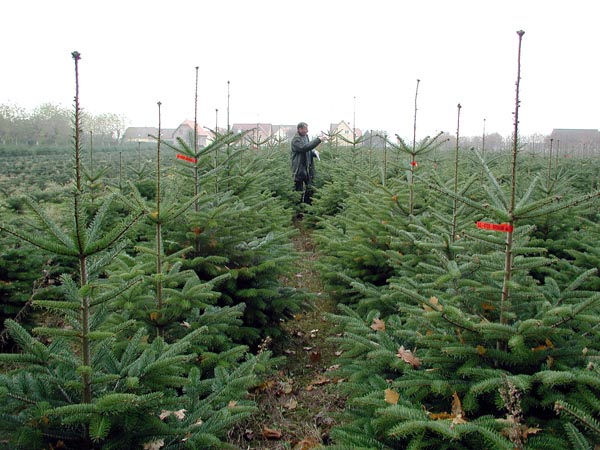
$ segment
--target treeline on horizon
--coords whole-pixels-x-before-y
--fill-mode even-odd
[[[72,108],[67,108],[50,103],[43,103],[30,111],[15,104],[0,104],[0,146],[5,147],[55,146],[63,147],[72,145],[73,113]],[[94,115],[83,110],[83,131],[88,134],[99,145],[105,146],[119,143],[125,130],[126,117],[113,113],[105,113]]]
[[[11,149],[33,147],[68,147],[72,142],[72,130],[73,114],[72,109],[50,103],[44,103],[31,110],[25,109],[17,104],[0,104],[0,149]],[[113,113],[105,113],[93,115],[84,110],[82,120],[83,130],[88,140],[96,147],[109,147],[124,144],[123,138],[126,128],[127,117]],[[465,148],[471,148],[495,151],[504,150],[510,146],[511,137],[494,132],[478,136],[460,136],[460,147]],[[521,141],[531,153],[544,153],[548,137],[540,134],[529,136],[521,136]],[[455,148],[457,136],[444,132],[440,137],[440,150],[450,150]],[[382,148],[382,139],[362,139],[358,138],[356,144],[365,147]],[[394,137],[388,135],[388,139],[396,141]],[[376,131],[371,134],[376,135]]]

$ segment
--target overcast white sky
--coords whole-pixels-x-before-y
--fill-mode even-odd
[[[597,111],[600,106],[600,2],[593,0],[253,0],[72,0],[23,0],[2,2],[0,34],[3,62],[0,72],[0,103],[13,103],[30,110],[46,102],[71,107],[74,94],[74,67],[70,52],[80,51],[80,104],[93,114],[114,113],[126,115],[131,126],[158,126],[158,101],[162,101],[162,127],[174,128],[185,119],[194,119],[195,66],[199,66],[198,123],[210,127],[227,125],[228,86],[230,123],[268,122],[280,125],[308,121],[311,135],[329,128],[329,124],[343,120],[358,128],[383,130],[412,139],[416,79],[420,79],[418,98],[417,139],[443,130],[455,135],[457,127],[457,103],[461,103],[460,136],[483,134],[495,132],[508,136],[512,132],[517,68],[518,30],[523,29],[520,128],[521,134],[550,133],[553,128],[600,128]]]

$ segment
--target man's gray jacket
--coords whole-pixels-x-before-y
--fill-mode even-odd
[[[291,168],[294,181],[301,181],[310,182],[314,176],[313,154],[312,150],[318,146],[321,142],[320,138],[316,138],[309,142],[308,136],[302,136],[298,133],[296,133],[291,142]]]

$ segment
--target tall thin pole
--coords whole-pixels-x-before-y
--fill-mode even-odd
[[[414,154],[416,147],[416,140],[417,118],[417,103],[418,91],[420,80],[421,79],[417,79],[417,83],[415,92],[414,109],[413,131],[413,144],[412,149]]]
[[[354,96],[353,99],[353,141],[356,141],[356,96]]]
[[[516,187],[516,174],[517,158],[519,143],[518,127],[519,123],[519,115],[520,99],[519,99],[521,75],[521,47],[524,31],[516,31],[519,37],[518,50],[517,78],[516,83],[513,140],[511,173],[511,191],[509,209],[508,213],[509,219],[509,228],[513,229],[515,220],[513,215],[515,207]],[[505,247],[505,254],[504,275],[499,316],[500,323],[504,324],[507,323],[506,313],[505,309],[510,297],[510,287],[512,276],[513,251],[512,247],[513,239],[513,231],[506,232]]]
[[[162,294],[163,290],[162,277],[162,248],[161,223],[161,160],[160,162],[161,154],[160,155],[161,147],[161,101],[157,102],[158,110],[158,130],[159,138],[157,144],[157,165],[156,184],[157,188],[156,201],[156,222],[155,226],[156,254],[156,272],[157,276],[156,285],[157,310],[161,311],[163,307],[163,301]],[[161,335],[160,324],[157,327],[157,335]]]
[[[457,106],[457,121],[456,142],[454,160],[454,194],[456,195],[458,191],[458,184],[459,150],[460,128],[460,119],[461,105],[460,102]],[[458,200],[455,195],[453,202],[453,208],[452,223],[451,236],[450,238],[451,242],[455,242],[456,233],[458,205]]]
[[[227,132],[229,133],[231,129],[230,126],[230,81],[227,81]]]
[[[415,92],[414,109],[413,134],[413,139],[411,157],[410,167],[409,174],[409,214],[412,215],[414,210],[414,173],[416,161],[415,159],[416,151],[416,135],[417,113],[417,107],[418,89],[420,81],[418,78]]]
[[[195,68],[195,94],[194,117],[194,157],[198,159],[198,122],[197,118],[198,100],[198,71],[199,67],[197,65]],[[194,196],[197,197],[199,189],[199,181],[198,166],[196,163],[194,166]],[[198,212],[199,210],[199,201],[196,197],[194,204],[195,211]]]
[[[482,142],[482,156],[485,151],[485,146],[486,128],[486,120],[484,117],[483,121],[483,125]]]

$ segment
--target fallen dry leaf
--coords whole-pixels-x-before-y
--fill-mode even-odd
[[[453,417],[452,421],[452,425],[463,424],[467,423],[467,421],[464,417],[464,413],[460,399],[455,391],[453,394],[452,409],[452,415]]]
[[[461,401],[456,392],[453,393],[452,410],[452,415],[456,417],[459,416],[463,416],[464,414],[464,410],[463,412]]]
[[[326,384],[330,382],[331,382],[331,380],[323,375],[319,375],[316,379],[309,384],[305,389],[308,391],[312,391],[313,390],[315,386]]]
[[[275,381],[271,380],[268,380],[258,385],[253,391],[255,392],[259,392],[266,391],[270,389],[275,385]]]
[[[543,429],[535,427],[530,427],[523,425],[521,427],[521,434],[524,439],[527,439],[529,435],[535,434],[539,433]]]
[[[501,432],[502,435],[510,439],[512,435],[513,436],[518,436],[524,440],[527,440],[530,435],[539,433],[543,429],[535,427],[529,427],[526,425],[520,424],[516,422],[513,416],[509,415],[507,418],[497,419],[497,421],[504,424],[505,428]]]
[[[249,441],[254,439],[254,431],[250,429],[245,429],[243,434],[244,440],[245,438],[248,442]]]
[[[493,311],[496,309],[494,305],[484,302],[481,306],[484,311]]]
[[[318,351],[310,351],[308,357],[309,355],[309,360],[313,363],[319,362],[321,359],[321,353]]]
[[[185,418],[186,409],[181,409],[176,411],[172,411],[162,410],[160,415],[159,416],[159,420],[163,420],[171,415],[174,415],[177,419],[182,420]]]
[[[143,448],[145,450],[158,450],[164,446],[164,440],[160,439],[161,440],[158,440],[143,444]]]
[[[264,427],[262,431],[262,435],[267,439],[281,439],[282,435],[282,433],[278,430],[273,429],[266,427]]]
[[[283,381],[278,383],[278,386],[276,391],[276,395],[290,394],[293,391],[293,387],[291,382]]]
[[[463,424],[467,423],[467,420],[465,419],[461,416],[458,416],[452,419],[452,425]]]
[[[542,344],[533,348],[532,347],[532,351],[542,351],[550,348],[554,348],[554,346],[552,342],[548,339],[546,337],[545,342],[545,344]]]
[[[294,445],[293,450],[309,450],[318,447],[320,443],[314,438],[304,438],[304,439],[300,441],[296,444]]]
[[[330,379],[324,376],[318,376],[316,380],[315,380],[310,384],[317,385],[322,385],[330,382]]]
[[[439,300],[437,297],[433,296],[429,298],[429,303],[434,306],[432,307],[427,304],[423,304],[423,309],[426,311],[433,311],[434,309],[437,311],[442,311],[443,309],[441,305],[439,304]]]
[[[399,399],[399,393],[398,393],[393,390],[388,388],[389,389],[385,389],[384,394],[385,392],[385,401],[390,404],[397,404]]]
[[[292,398],[287,401],[287,402],[283,404],[284,408],[291,410],[296,409],[298,404],[297,400],[294,398]]]
[[[418,368],[421,364],[421,363],[420,359],[415,356],[414,355],[411,351],[412,350],[406,350],[403,345],[398,349],[397,356],[405,362],[411,365],[415,368]]]
[[[385,322],[382,320],[378,318],[374,318],[373,322],[370,327],[372,329],[375,331],[385,331]]]
[[[432,420],[442,420],[449,419],[453,417],[452,414],[446,412],[442,412],[440,413],[429,413],[429,418]]]

